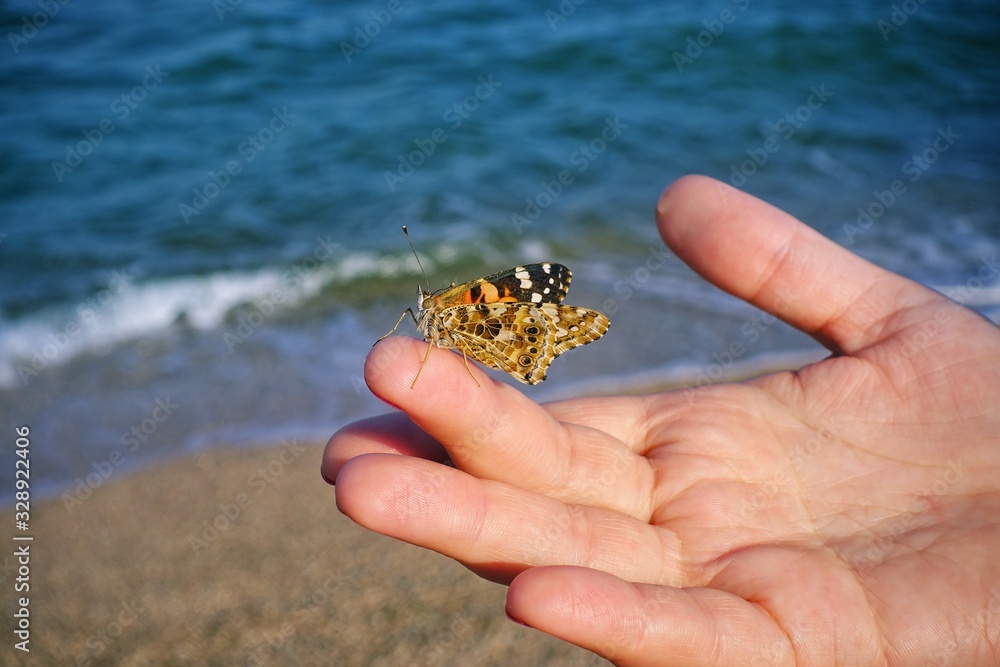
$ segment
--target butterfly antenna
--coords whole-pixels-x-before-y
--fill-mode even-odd
[[[416,252],[408,233],[407,227],[403,224],[402,229],[405,236],[413,254],[417,261],[419,267],[423,275],[428,289],[428,293],[430,290],[430,285],[429,280],[420,260],[418,255]]]

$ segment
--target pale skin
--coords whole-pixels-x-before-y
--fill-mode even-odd
[[[506,612],[514,620],[601,654],[617,665],[1000,665],[1000,328],[929,289],[871,264],[758,199],[711,179],[691,175],[670,185],[656,207],[658,229],[671,250],[711,283],[807,332],[832,351],[831,357],[799,369],[746,381],[650,395],[576,399],[541,405],[474,366],[478,387],[456,353],[431,353],[416,390],[410,387],[424,357],[426,343],[397,335],[380,342],[368,356],[364,376],[374,394],[403,412],[356,422],[335,433],[324,452],[323,475],[335,483],[339,510],[371,530],[442,553],[488,579],[509,585]],[[572,363],[573,351],[552,365]]]

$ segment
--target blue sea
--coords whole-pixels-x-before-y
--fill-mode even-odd
[[[434,288],[532,261],[559,261],[575,271],[568,303],[608,310],[613,326],[604,341],[559,358],[543,386],[522,388],[537,400],[714,377],[717,371],[798,364],[824,355],[815,342],[783,325],[747,329],[760,313],[703,282],[662,247],[652,215],[661,189],[683,174],[702,173],[727,181],[794,214],[833,240],[881,265],[951,294],[1000,321],[1000,277],[987,271],[1000,249],[1000,14],[992,0],[812,3],[724,0],[708,3],[545,1],[338,2],[206,0],[157,3],[123,2],[6,2],[0,8],[4,38],[0,60],[0,419],[10,445],[16,424],[31,427],[33,478],[55,494],[203,448],[324,439],[348,421],[386,410],[363,386],[363,359],[374,341],[391,327],[424,280],[399,227],[406,225]],[[9,446],[0,480],[10,490],[14,467]],[[739,360],[725,356],[735,340],[747,351]]]

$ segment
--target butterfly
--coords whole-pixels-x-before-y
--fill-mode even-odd
[[[562,304],[571,280],[571,271],[558,263],[538,263],[515,267],[483,278],[429,292],[417,287],[417,314],[410,307],[402,314],[394,327],[379,340],[395,332],[408,313],[424,337],[431,344],[411,387],[415,386],[433,346],[461,350],[468,370],[468,355],[490,368],[504,371],[522,383],[534,385],[546,379],[547,368],[556,357],[570,349],[599,339],[608,331],[610,323],[606,316],[594,310]]]

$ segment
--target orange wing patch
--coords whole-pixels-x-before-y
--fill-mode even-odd
[[[511,290],[506,286],[501,286],[502,294],[497,285],[491,282],[482,281],[474,285],[462,294],[462,302],[467,304],[490,303],[508,303],[517,302],[519,299],[511,293]]]

